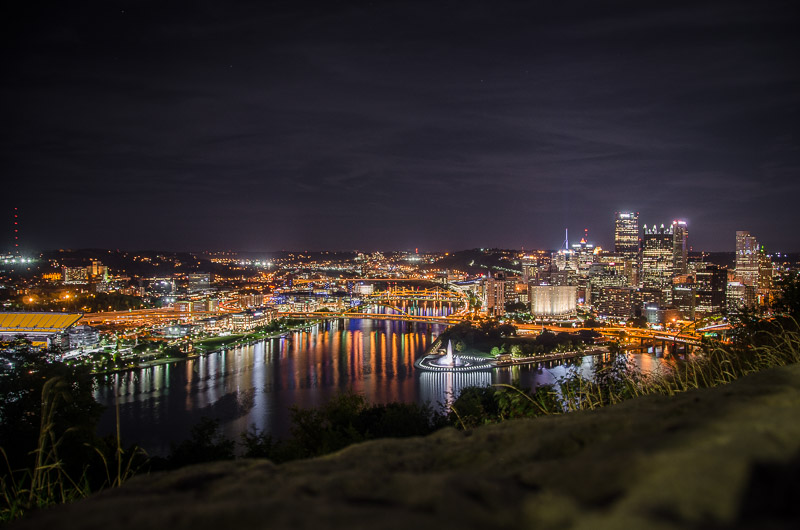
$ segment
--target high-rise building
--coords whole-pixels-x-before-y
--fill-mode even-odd
[[[493,278],[491,273],[488,273],[484,286],[485,300],[484,307],[488,315],[498,317],[502,316],[505,312],[505,280]]]
[[[88,283],[88,269],[85,267],[62,267],[62,279],[64,284],[84,284]]]
[[[614,249],[615,253],[625,255],[634,255],[638,253],[639,249],[639,216],[638,212],[616,212],[615,215]]]
[[[759,247],[756,238],[747,231],[736,231],[736,239],[735,274],[740,280],[742,284],[751,287],[758,287],[759,269]]]
[[[602,249],[599,248],[588,242],[588,229],[585,229],[584,236],[578,243],[571,246],[577,261],[577,270],[581,276],[586,276],[593,263],[596,261],[596,256]]]
[[[697,302],[697,285],[692,276],[687,275],[675,276],[671,291],[671,302],[679,311],[682,319],[694,320]]]
[[[758,275],[757,292],[758,304],[766,306],[771,305],[774,294],[774,285],[773,276],[774,266],[770,257],[766,253],[763,245],[760,246],[758,257]]]
[[[103,265],[100,261],[93,260],[88,268],[88,273],[90,278],[94,280],[103,281],[107,281],[108,277],[108,267]]]
[[[674,239],[673,226],[665,227],[663,223],[659,228],[655,224],[650,229],[645,224],[643,235],[641,264],[641,274],[642,286],[646,289],[657,289],[665,293],[665,298],[669,297],[668,293],[671,287],[671,280],[674,270]]]
[[[739,281],[730,281],[727,283],[726,296],[726,304],[728,311],[735,311],[743,307],[753,308],[756,303],[756,287],[747,285]]]
[[[529,296],[531,309],[531,313],[538,318],[566,318],[577,315],[577,288],[573,286],[537,286],[531,285],[529,292]]]
[[[621,318],[627,318],[633,315],[633,288],[629,287],[611,287],[601,287],[596,296],[595,308],[599,315]]]
[[[526,257],[521,260],[522,280],[525,284],[532,280],[531,279],[535,278],[538,268],[538,261],[534,258]]]
[[[696,312],[706,315],[721,313],[726,305],[727,273],[726,269],[718,265],[706,263],[701,263],[696,265],[695,277],[697,298],[696,305]]]
[[[688,227],[685,221],[676,220],[672,222],[673,242],[673,274],[682,275],[688,273]]]

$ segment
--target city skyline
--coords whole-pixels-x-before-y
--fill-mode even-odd
[[[639,226],[686,220],[694,250],[734,251],[736,231],[750,230],[769,251],[800,251],[800,212],[793,203],[800,190],[797,130],[800,91],[798,18],[791,2],[575,3],[568,5],[464,2],[454,6],[424,2],[320,4],[216,3],[88,2],[79,5],[17,5],[4,7],[3,36],[9,56],[4,94],[0,164],[8,181],[7,209],[20,208],[22,249],[89,248],[228,249],[246,251],[369,249],[560,248],[565,228],[612,250],[615,211],[640,211]]]

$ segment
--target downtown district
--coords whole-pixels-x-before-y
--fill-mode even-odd
[[[228,337],[287,330],[287,321],[278,317],[309,318],[316,314],[354,316],[360,314],[397,313],[419,318],[458,320],[490,318],[523,324],[530,323],[580,327],[588,322],[618,327],[635,326],[667,331],[692,324],[695,330],[724,328],[724,314],[743,306],[769,311],[780,277],[798,267],[785,256],[770,255],[748,231],[737,231],[732,252],[711,254],[689,251],[689,228],[684,221],[640,226],[638,212],[616,212],[614,220],[614,249],[608,251],[590,243],[587,231],[577,244],[565,240],[562,249],[529,251],[482,249],[438,253],[400,252],[283,252],[258,255],[232,252],[128,252],[116,250],[57,250],[26,257],[13,250],[0,257],[0,340],[9,343],[22,337],[41,347],[59,350],[65,358],[91,359],[102,369],[120,369],[142,360],[190,354],[194,346]]]

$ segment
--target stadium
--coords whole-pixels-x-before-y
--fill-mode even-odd
[[[9,312],[0,314],[0,341],[11,341],[21,336],[31,341],[34,346],[41,347],[50,347],[62,344],[67,330],[76,324],[82,317],[83,313],[31,312]]]

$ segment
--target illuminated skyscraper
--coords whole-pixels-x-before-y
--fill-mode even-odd
[[[487,276],[485,280],[485,294],[484,307],[487,311],[487,315],[491,317],[501,317],[505,312],[504,306],[505,302],[505,296],[504,281],[501,279],[497,279],[492,276],[491,272],[487,272]]]
[[[630,255],[634,255],[638,253],[639,249],[639,216],[638,212],[616,212],[615,217],[615,227],[614,240],[615,246],[614,250],[616,254]]]
[[[680,275],[688,273],[688,227],[685,221],[676,220],[672,222],[673,242],[673,274]]]
[[[644,225],[642,247],[641,274],[642,286],[647,289],[658,289],[665,293],[665,298],[667,297],[673,272],[674,262],[673,256],[674,248],[674,241],[673,226],[666,227],[662,224],[659,228],[654,224],[651,229]]]
[[[759,269],[759,246],[755,237],[750,235],[749,231],[736,231],[736,252],[735,271],[736,275],[745,286],[754,287],[758,287]]]

